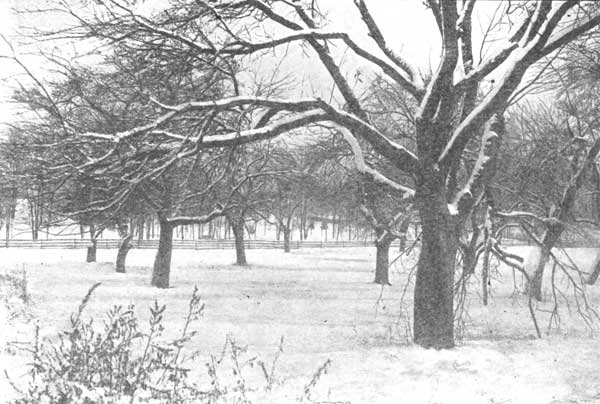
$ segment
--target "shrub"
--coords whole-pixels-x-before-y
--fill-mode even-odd
[[[6,310],[6,320],[10,321],[17,317],[22,316],[26,314],[26,307],[30,300],[28,288],[27,274],[25,270],[20,271],[7,271],[3,274],[0,274],[0,296],[2,308]]]
[[[273,363],[268,365],[256,358],[245,359],[246,350],[228,336],[220,357],[211,356],[207,363],[208,385],[202,388],[191,380],[187,359],[197,357],[199,352],[184,357],[182,350],[196,333],[190,326],[202,315],[204,308],[196,286],[191,296],[181,335],[175,340],[161,341],[165,308],[156,302],[150,309],[149,331],[143,332],[140,328],[132,305],[127,307],[115,306],[109,310],[101,327],[95,326],[94,319],[83,321],[82,314],[93,292],[101,284],[97,283],[87,292],[76,313],[71,316],[68,330],[59,334],[58,341],[40,340],[38,330],[32,348],[33,358],[27,387],[23,390],[12,384],[21,396],[11,404],[110,404],[150,403],[155,404],[226,403],[252,404],[250,393],[258,390],[249,386],[244,373],[248,367],[256,368],[266,381],[261,391],[267,391],[279,382],[275,376],[275,364],[282,350],[283,337]],[[303,390],[300,401],[306,401],[319,378],[329,365],[329,360]],[[218,371],[226,355],[231,367],[229,372]],[[223,380],[223,373],[229,373],[228,380]]]

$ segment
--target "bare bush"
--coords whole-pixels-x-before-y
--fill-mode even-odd
[[[102,326],[95,324],[94,318],[83,320],[82,315],[93,292],[101,283],[91,287],[79,306],[77,312],[71,316],[68,330],[59,334],[57,341],[39,338],[39,329],[36,328],[35,339],[30,350],[34,357],[29,370],[29,379],[25,388],[8,379],[20,396],[10,404],[71,403],[75,404],[142,403],[166,404],[203,403],[228,403],[253,404],[256,395],[251,393],[269,392],[274,386],[282,383],[276,375],[276,365],[283,348],[283,337],[272,363],[266,363],[256,357],[247,358],[247,348],[236,343],[232,336],[228,336],[220,356],[210,355],[207,364],[208,385],[202,385],[192,374],[196,359],[204,353],[200,349],[189,353],[189,343],[196,333],[191,326],[202,316],[204,309],[197,286],[193,291],[180,335],[171,341],[160,337],[164,329],[163,322],[166,306],[156,303],[150,308],[149,331],[141,330],[133,306],[113,306],[107,313]],[[332,361],[328,360],[324,366],[320,367],[304,389],[299,399],[306,400]],[[253,367],[264,380],[264,385],[255,386],[247,380],[247,370]]]

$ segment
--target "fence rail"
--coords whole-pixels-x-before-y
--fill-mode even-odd
[[[84,249],[91,245],[90,241],[83,239],[26,240],[12,239],[10,240],[0,240],[0,248],[60,249]],[[373,241],[356,240],[348,241],[296,241],[290,241],[290,249],[313,248],[338,248],[369,247],[374,245]],[[201,240],[173,240],[173,248],[178,249],[208,250],[213,249],[235,249],[235,240],[213,240],[203,239]],[[267,240],[244,240],[246,249],[284,249],[284,241]],[[567,248],[574,247],[598,247],[599,243],[597,240],[565,240],[557,242],[557,247]],[[158,240],[132,240],[130,244],[131,248],[142,249],[158,249]],[[98,249],[117,249],[121,240],[116,239],[99,239],[96,244]],[[501,243],[506,246],[530,246],[534,244],[525,240],[504,238]],[[415,240],[407,240],[406,245],[411,245]],[[392,243],[392,248],[398,246],[399,242]]]
[[[90,241],[83,239],[27,240],[15,240],[0,240],[0,248],[21,248],[44,249],[83,249],[91,246]],[[173,248],[181,249],[207,250],[212,249],[231,249],[235,248],[235,240],[204,240],[173,240]],[[290,249],[311,248],[339,248],[373,246],[373,241],[352,240],[354,241],[329,241],[325,242],[315,241],[290,241]],[[284,241],[263,240],[245,240],[244,242],[246,249],[284,249]],[[158,240],[133,240],[129,243],[131,248],[142,249],[158,249]],[[96,242],[97,249],[117,249],[121,240],[116,239],[101,239]]]

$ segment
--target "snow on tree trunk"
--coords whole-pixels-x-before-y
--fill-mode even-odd
[[[421,249],[417,267],[414,297],[414,342],[426,348],[444,349],[454,347],[454,317],[453,302],[455,262],[459,239],[454,217],[449,213],[442,186],[439,190],[423,187],[417,191],[416,201],[421,219],[422,232],[421,237]]]
[[[381,285],[391,285],[389,281],[389,252],[392,239],[393,238],[384,236],[381,240],[376,240],[376,259],[375,278],[374,283]]]
[[[126,234],[120,241],[116,260],[115,267],[115,271],[118,273],[126,273],[125,266],[126,258],[128,253],[130,249],[130,242],[133,236],[132,234]]]
[[[168,221],[164,220],[159,220],[159,241],[158,250],[154,262],[151,285],[160,288],[169,288],[170,269],[172,250],[173,226]]]
[[[587,285],[594,285],[600,275],[600,255],[599,253],[594,262],[594,269],[586,280]]]

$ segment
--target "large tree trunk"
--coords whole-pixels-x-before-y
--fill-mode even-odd
[[[290,251],[290,243],[291,229],[285,226],[282,226],[283,235],[284,241],[284,252],[289,253]]]
[[[90,245],[87,246],[86,261],[87,263],[96,262],[97,253],[97,249],[96,230],[94,225],[90,225],[89,231],[90,235]]]
[[[376,243],[376,259],[375,278],[374,283],[381,285],[391,285],[389,281],[389,254],[390,246],[393,240],[392,237],[383,236],[380,241],[379,237]]]
[[[167,221],[163,219],[159,219],[159,241],[158,250],[154,262],[151,285],[160,288],[169,288],[170,267],[171,263],[172,247],[173,231],[174,227]]]
[[[529,295],[538,301],[542,301],[542,288],[544,271],[550,257],[550,252],[552,247],[546,246],[541,247],[537,247],[530,264],[533,268],[532,272],[528,270],[530,279],[527,288]]]
[[[541,246],[536,247],[536,253],[530,257],[530,262],[525,265],[530,279],[527,288],[529,294],[538,301],[542,301],[542,292],[543,276],[545,268],[550,258],[552,248],[555,246],[563,230],[563,225],[557,225],[553,226],[550,226],[544,233]]]
[[[92,240],[90,245],[87,248],[86,257],[86,261],[87,263],[96,262],[97,256],[97,244],[95,240]]]
[[[125,266],[126,258],[128,253],[130,249],[130,242],[133,236],[132,234],[125,234],[120,241],[117,256],[115,266],[115,271],[118,273],[126,273]]]
[[[417,267],[414,301],[414,342],[423,347],[441,349],[454,347],[454,319],[453,300],[455,260],[458,247],[458,234],[456,220],[448,210],[447,203],[443,192],[431,191],[427,189],[419,189],[417,193],[416,200],[421,219],[422,232],[421,237],[421,249]]]
[[[232,232],[234,236],[235,241],[236,259],[236,265],[244,266],[247,265],[247,261],[245,252],[244,237],[244,224],[243,220],[236,220],[227,218],[230,224]]]

